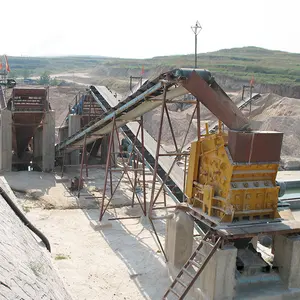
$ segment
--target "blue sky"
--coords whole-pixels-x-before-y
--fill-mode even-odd
[[[240,47],[251,45],[271,49],[300,53],[300,44],[299,40],[300,32],[299,18],[300,0],[246,0],[201,0],[169,1],[153,0],[149,1],[125,0],[106,1],[100,0],[71,1],[67,0],[53,0],[49,1],[37,0],[16,0],[1,2],[1,11],[2,25],[2,31],[0,47],[0,54],[31,56],[64,55],[99,55],[119,57],[145,58],[162,55],[183,54],[194,53],[194,39],[191,27],[198,19],[203,28],[198,37],[198,52],[207,52],[225,48]]]

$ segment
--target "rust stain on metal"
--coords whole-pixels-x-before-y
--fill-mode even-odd
[[[233,130],[239,130],[247,128],[249,129],[250,125],[249,121],[236,106],[227,95],[219,86],[215,81],[209,86],[206,81],[199,76],[196,72],[192,72],[191,76],[183,83],[183,87],[189,91],[202,103],[220,120],[229,128]]]
[[[280,155],[283,137],[283,133],[279,132],[265,132],[261,131],[245,132],[232,131],[230,130],[228,134],[228,148],[230,152],[232,158],[234,162],[250,163],[261,162],[276,162],[280,161]]]
[[[47,96],[47,88],[30,88],[20,87],[12,89],[12,94],[7,106],[12,112],[13,128],[13,150],[17,153],[18,157],[21,157],[23,152],[26,150],[30,141],[34,135],[37,129],[42,123],[44,112],[50,109],[50,107]]]

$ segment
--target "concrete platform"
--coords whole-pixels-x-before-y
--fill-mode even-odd
[[[281,197],[279,199],[284,202],[286,202],[290,205],[290,209],[294,210],[295,209],[300,209],[300,171],[278,171],[276,180],[280,182],[285,182],[286,186],[286,190],[285,194]]]
[[[286,181],[284,182],[293,181],[299,181],[300,183],[300,171],[279,171],[277,174],[276,180],[281,181]]]

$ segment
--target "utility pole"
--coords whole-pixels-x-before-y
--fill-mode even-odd
[[[191,26],[191,28],[194,34],[195,38],[195,70],[197,67],[197,37],[201,30],[202,30],[202,26],[200,25],[199,21],[196,21],[196,22],[195,26]]]

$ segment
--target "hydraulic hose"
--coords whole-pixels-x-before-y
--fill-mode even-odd
[[[47,239],[45,235],[30,223],[30,222],[21,211],[15,204],[4,190],[0,187],[0,193],[1,195],[7,203],[19,218],[25,226],[26,226],[40,238],[49,252],[51,252],[51,248],[49,240]]]

